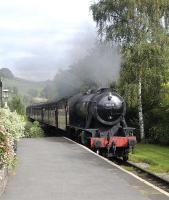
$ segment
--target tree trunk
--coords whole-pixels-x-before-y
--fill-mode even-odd
[[[138,90],[138,108],[139,120],[140,134],[140,139],[143,140],[145,136],[144,133],[144,122],[143,118],[142,103],[142,82],[141,77],[139,77]]]

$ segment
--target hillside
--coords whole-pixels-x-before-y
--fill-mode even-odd
[[[41,96],[41,92],[45,87],[48,82],[49,81],[40,82],[30,81],[19,78],[14,76],[14,75],[10,70],[6,68],[2,68],[1,70],[0,68],[0,77],[3,83],[3,88],[5,88],[9,89],[9,96],[12,96],[13,94],[17,94],[22,97],[24,104],[27,105],[33,101],[31,100],[35,97],[39,97]]]
[[[0,77],[7,78],[11,79],[15,77],[14,76],[12,72],[7,68],[1,68],[0,71]]]
[[[15,78],[10,79],[8,78],[4,78],[2,79],[3,83],[3,88],[7,88],[12,92],[17,89],[17,92],[21,95],[23,96],[28,95],[28,96],[31,95],[31,91],[37,91],[37,96],[40,93],[45,86],[47,84],[44,82],[36,82],[24,80],[25,79]]]

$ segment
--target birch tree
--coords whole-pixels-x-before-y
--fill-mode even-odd
[[[143,107],[143,97],[142,92],[151,94],[155,90],[157,94],[162,84],[167,80],[165,79],[168,65],[168,46],[169,42],[168,39],[169,17],[169,0],[122,0],[124,1],[116,0],[100,0],[96,3],[92,3],[91,7],[93,18],[97,25],[98,29],[98,34],[102,40],[108,40],[121,46],[121,51],[124,60],[124,64],[122,70],[123,82],[126,78],[128,83],[137,82],[138,111],[140,130],[140,136],[143,140],[145,135],[144,132]],[[124,74],[128,71],[127,75]]]

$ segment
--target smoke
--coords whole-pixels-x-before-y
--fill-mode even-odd
[[[31,80],[36,81],[43,81],[48,79],[52,80],[57,72],[58,73],[59,69],[67,69],[69,65],[71,65],[81,59],[85,57],[91,48],[93,47],[96,36],[95,28],[87,23],[83,23],[76,28],[71,31],[74,32],[69,34],[70,29],[64,31],[69,33],[63,33],[62,35],[53,32],[49,33],[38,33],[38,36],[41,38],[41,34],[45,35],[44,39],[40,39],[38,42],[34,41],[30,42],[30,46],[24,49],[25,53],[20,57],[20,53],[18,51],[18,57],[15,61],[14,68],[15,66],[15,73],[20,77]]]
[[[109,43],[105,43],[99,44],[97,43],[94,48],[90,53],[90,55],[85,58],[82,62],[84,65],[85,77],[95,82],[98,86],[102,87],[106,87],[110,85],[109,84],[118,80],[119,76],[120,69],[121,65],[121,58],[119,50],[117,47],[111,47],[113,46]]]
[[[64,70],[60,70],[56,75],[54,79],[54,83],[56,88],[57,93],[57,97],[61,97],[73,95],[81,90],[83,90],[95,87],[109,87],[111,82],[116,82],[118,79],[121,66],[121,56],[118,47],[114,47],[109,43],[101,43],[95,40],[91,40],[88,38],[87,42],[84,41],[82,44],[89,44],[88,48],[85,47],[83,50],[83,45],[81,46],[82,50],[79,47],[78,49],[74,48],[71,54],[74,60],[74,64],[73,64]],[[83,57],[78,55],[82,54],[80,53],[85,50],[87,51],[82,53]],[[81,58],[78,60],[79,57]]]

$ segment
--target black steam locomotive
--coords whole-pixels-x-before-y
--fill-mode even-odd
[[[136,138],[133,134],[133,128],[128,128],[125,121],[126,105],[123,99],[120,95],[115,92],[111,92],[109,88],[103,88],[98,90],[92,90],[85,93],[81,93],[76,95],[69,98],[65,98],[55,102],[51,102],[47,103],[34,105],[27,107],[27,115],[30,119],[39,121],[41,123],[61,129],[66,131],[67,136],[73,138],[77,140],[83,144],[89,147],[98,153],[108,157],[121,157],[127,161],[128,157],[129,150],[133,148],[136,142]]]

